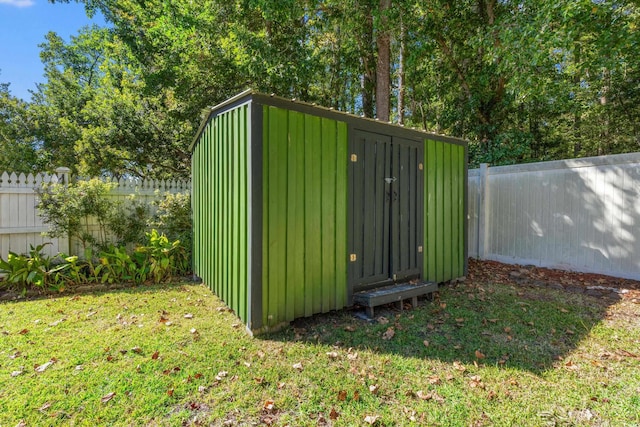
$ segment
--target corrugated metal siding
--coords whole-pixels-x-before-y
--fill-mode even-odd
[[[263,326],[271,326],[300,317],[342,308],[347,304],[347,126],[342,122],[269,106],[263,106],[263,278]]]
[[[194,234],[194,268],[197,275],[244,321],[248,321],[247,296],[247,287],[249,270],[248,259],[249,241],[248,232],[249,228],[248,219],[249,210],[248,191],[248,135],[249,105],[245,104],[212,117],[200,137],[199,143],[195,146],[192,159]]]
[[[425,145],[425,223],[424,278],[429,281],[442,282],[463,276],[465,272],[464,234],[465,214],[465,153],[464,146],[436,141],[426,140]]]

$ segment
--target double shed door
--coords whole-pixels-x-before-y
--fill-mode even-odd
[[[423,144],[417,141],[359,130],[355,130],[350,153],[349,240],[350,259],[349,266],[349,281],[353,292],[410,280],[421,276],[422,262],[424,207]]]

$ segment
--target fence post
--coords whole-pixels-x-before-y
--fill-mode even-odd
[[[66,186],[70,183],[70,176],[71,169],[66,167],[59,167],[55,169],[58,179]],[[58,248],[61,249],[64,247],[64,252],[69,255],[71,255],[71,239],[69,235],[65,237],[58,237]]]
[[[488,220],[489,214],[489,182],[488,178],[489,172],[489,165],[485,163],[480,164],[478,189],[479,193],[478,198],[478,219],[477,242],[478,246],[477,251],[477,257],[484,260],[487,252],[489,224]]]
[[[62,182],[66,185],[69,184],[70,176],[71,169],[66,167],[59,167],[55,169],[56,174],[57,174],[59,179],[62,178]]]

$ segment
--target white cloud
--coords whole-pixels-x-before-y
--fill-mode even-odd
[[[0,0],[0,4],[5,4],[11,6],[22,8],[23,7],[29,7],[34,5],[36,1],[32,0]]]

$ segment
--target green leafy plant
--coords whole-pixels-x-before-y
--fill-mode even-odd
[[[175,267],[177,269],[176,273],[182,274],[187,272],[191,269],[192,246],[192,221],[191,198],[189,193],[182,193],[172,194],[168,193],[162,200],[157,203],[158,208],[150,224],[154,228],[165,234],[169,240],[179,240],[183,249],[185,254],[184,259],[177,263]]]
[[[15,285],[19,287],[24,291],[28,288],[33,286],[41,288],[50,287],[59,290],[63,290],[66,281],[64,272],[68,267],[68,263],[56,263],[56,257],[45,256],[42,252],[43,248],[50,243],[44,243],[35,247],[30,245],[29,255],[21,254],[17,254],[13,252],[9,252],[6,261],[0,258],[0,272],[7,275],[6,282],[11,285]]]
[[[145,261],[144,265],[148,267],[148,272],[151,279],[154,283],[158,283],[168,279],[172,276],[183,272],[186,267],[187,257],[186,252],[179,240],[171,242],[166,235],[160,234],[157,230],[153,229],[150,233],[146,233],[147,241],[147,245],[136,248],[136,253],[143,256]]]
[[[105,246],[108,241],[108,230],[107,226],[110,218],[114,216],[114,205],[106,198],[116,184],[103,182],[99,179],[92,179],[87,181],[80,181],[66,185],[58,183],[45,184],[38,190],[39,198],[38,208],[41,216],[50,229],[47,234],[52,237],[66,236],[79,239],[84,249],[94,246]],[[93,227],[93,223],[97,225],[97,230]]]

